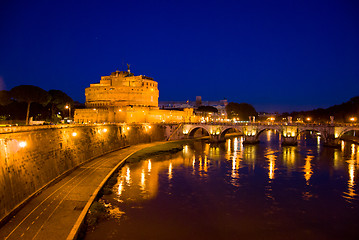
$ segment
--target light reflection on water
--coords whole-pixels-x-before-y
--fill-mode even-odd
[[[104,232],[108,232],[120,239],[287,239],[289,235],[294,239],[356,239],[359,223],[358,171],[359,167],[359,147],[353,144],[343,143],[341,149],[323,148],[318,136],[302,136],[298,146],[280,146],[279,134],[269,131],[262,133],[260,145],[243,145],[243,137],[228,139],[224,144],[211,144],[204,142],[194,142],[184,146],[183,151],[173,155],[161,156],[125,165],[120,171],[115,191],[119,209],[124,212],[115,230],[106,229],[106,225],[102,226]],[[101,231],[101,225],[96,231]]]

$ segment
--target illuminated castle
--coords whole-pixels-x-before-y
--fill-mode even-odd
[[[166,110],[160,110],[158,107],[158,98],[159,96],[158,83],[151,78],[142,75],[136,76],[130,71],[128,64],[128,71],[118,71],[114,72],[109,76],[101,76],[100,83],[90,84],[90,87],[85,89],[86,103],[86,109],[76,109],[74,117],[74,121],[78,123],[122,122],[135,122],[139,123],[152,122],[174,122],[191,121],[193,117],[193,109],[184,109],[184,111]]]
[[[111,106],[111,107],[135,106],[158,107],[158,102],[159,92],[157,87],[158,83],[151,78],[144,76],[135,76],[128,69],[128,72],[120,71],[113,72],[110,76],[102,76],[100,82],[95,84],[90,84],[90,87],[85,89],[86,103],[86,107],[106,107]]]

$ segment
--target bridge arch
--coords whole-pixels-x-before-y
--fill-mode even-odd
[[[283,130],[282,129],[275,126],[266,126],[264,127],[259,129],[256,135],[256,140],[259,140],[260,133],[261,135],[264,131],[273,130],[279,133],[279,135],[282,135],[283,134]]]
[[[196,127],[192,127],[188,132],[188,136],[191,138],[193,138],[196,132],[200,129],[202,129],[203,132],[203,130],[208,134],[206,135],[210,136],[210,132],[206,127],[200,126],[194,126]]]
[[[359,127],[349,127],[342,129],[338,136],[339,140],[345,133],[352,131],[359,131]]]
[[[222,130],[220,134],[219,139],[220,140],[224,140],[225,138],[225,134],[232,130],[234,130],[234,131],[239,133],[243,133],[244,132],[239,129],[235,127],[228,127],[223,129]]]
[[[323,140],[320,140],[320,141],[324,140],[323,141],[325,144],[327,141],[327,137],[328,137],[326,132],[320,131],[319,129],[311,128],[308,128],[304,129],[298,129],[297,141],[298,139],[299,141],[300,136],[304,134],[306,132],[315,132],[320,134],[320,138]]]
[[[309,131],[310,133],[310,131],[320,133],[321,136],[324,136],[325,134],[324,132],[314,128],[308,128],[306,129],[298,129],[298,136],[301,134]]]

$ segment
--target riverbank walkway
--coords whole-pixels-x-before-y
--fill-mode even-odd
[[[136,145],[106,154],[90,161],[81,166],[54,184],[44,190],[38,195],[32,199],[8,222],[0,228],[0,239],[43,239],[50,240],[75,239],[77,236],[77,232],[88,210],[99,191],[105,183],[108,177],[134,153],[145,148],[165,143],[163,142],[156,142],[154,143]]]

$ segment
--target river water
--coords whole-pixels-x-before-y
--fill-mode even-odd
[[[359,239],[359,146],[343,142],[341,150],[321,146],[319,137],[307,135],[300,139],[298,146],[281,146],[279,136],[270,130],[262,134],[258,145],[242,145],[242,137],[232,138],[221,144],[211,144],[203,141],[191,142],[182,151],[172,155],[162,155],[134,163],[127,164],[120,170],[117,183],[113,189],[115,193],[106,198],[111,207],[110,216],[107,220],[99,222],[94,232],[86,234],[86,239]]]

